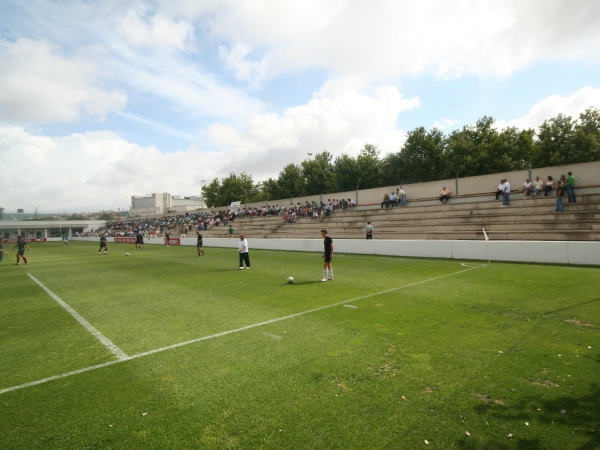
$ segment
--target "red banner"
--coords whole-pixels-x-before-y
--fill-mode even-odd
[[[167,245],[172,246],[180,246],[180,238],[170,238]]]
[[[136,241],[136,237],[114,237],[114,242],[117,243],[135,243]]]
[[[29,238],[27,239],[23,239],[27,242],[33,243],[38,242],[45,242],[46,240],[46,238],[42,238],[38,239],[34,238]],[[5,243],[16,243],[18,239],[14,238],[10,238],[12,239],[1,239],[0,242]]]

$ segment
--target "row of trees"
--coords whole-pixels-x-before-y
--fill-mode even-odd
[[[324,151],[298,164],[287,164],[276,179],[270,178],[264,182],[254,183],[251,176],[245,173],[240,175],[232,174],[220,181],[216,178],[204,189],[207,206],[227,205],[232,201],[265,202],[271,199],[280,199],[395,185],[471,176],[525,169],[529,167],[543,167],[596,161],[600,160],[600,110],[592,106],[581,114],[578,119],[560,114],[554,118],[544,121],[537,133],[532,129],[521,130],[511,126],[500,131],[494,126],[495,120],[487,115],[471,126],[466,126],[447,135],[435,127],[428,132],[424,127],[419,127],[408,133],[407,138],[400,151],[380,157],[380,150],[374,145],[366,143],[356,158],[344,154],[334,159],[331,153]]]

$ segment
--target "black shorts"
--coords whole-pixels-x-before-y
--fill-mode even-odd
[[[326,263],[330,263],[332,259],[332,258],[331,254],[325,254],[324,258],[324,262]]]

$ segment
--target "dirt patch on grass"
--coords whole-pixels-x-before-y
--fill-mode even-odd
[[[590,327],[595,326],[591,323],[585,322],[574,319],[568,319],[570,320],[565,320],[564,323],[569,324],[573,324],[579,326],[586,327]]]
[[[499,399],[492,399],[489,395],[481,393],[476,393],[477,397],[481,399],[484,404],[489,405],[504,405],[503,401]]]

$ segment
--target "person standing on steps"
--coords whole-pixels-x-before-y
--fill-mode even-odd
[[[372,227],[370,220],[367,224],[366,229],[366,239],[368,240],[372,240],[373,232],[373,225]]]
[[[561,213],[564,212],[564,197],[565,187],[560,180],[557,182],[556,197],[556,204],[555,211],[553,212],[557,212]]]
[[[566,189],[569,203],[576,203],[575,184],[575,178],[572,173],[573,172],[568,171],[568,175],[566,178]]]
[[[503,181],[503,202],[502,207],[509,207],[510,205],[510,185],[506,178]]]

